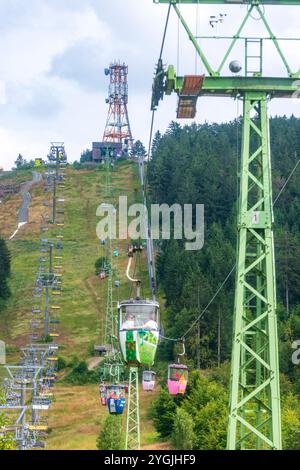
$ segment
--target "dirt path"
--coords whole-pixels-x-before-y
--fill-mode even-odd
[[[88,362],[88,369],[89,371],[93,370],[100,364],[102,359],[99,357],[93,357],[95,358],[91,358]]]
[[[23,199],[21,206],[18,213],[18,224],[17,228],[10,238],[11,241],[17,234],[21,227],[27,224],[28,222],[28,210],[31,202],[31,198],[30,191],[33,185],[37,183],[42,179],[42,175],[41,174],[34,171],[33,173],[32,171],[32,180],[22,185],[21,192]]]

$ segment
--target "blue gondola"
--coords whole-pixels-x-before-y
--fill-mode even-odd
[[[116,259],[119,255],[119,252],[117,248],[114,250],[114,256]]]
[[[108,386],[107,387],[107,401],[108,409],[110,414],[115,414],[119,415],[123,414],[124,410],[126,406],[125,390],[125,386],[123,385],[110,385]]]

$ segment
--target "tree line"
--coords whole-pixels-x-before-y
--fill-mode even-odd
[[[0,239],[0,311],[1,309],[1,301],[7,300],[10,295],[10,288],[9,290],[8,280],[10,276],[11,270],[11,258],[10,253],[6,244],[5,240]]]

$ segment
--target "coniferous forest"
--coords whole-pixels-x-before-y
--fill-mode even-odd
[[[148,178],[151,203],[205,204],[205,242],[201,251],[185,251],[183,240],[160,241],[157,265],[159,288],[166,301],[164,316],[165,336],[179,339],[206,306],[235,264],[237,211],[242,121],[237,120],[224,124],[208,124],[185,126],[172,122],[164,136],[157,132],[153,145],[153,158],[148,167]],[[270,122],[275,224],[275,244],[280,366],[283,416],[283,435],[285,448],[300,448],[300,366],[292,363],[293,342],[300,339],[300,221],[298,216],[300,209],[300,165],[296,169],[284,189],[285,184],[300,157],[300,118],[273,117]],[[188,395],[183,399],[172,399],[163,389],[153,408],[153,414],[157,429],[162,437],[171,437],[175,446],[184,437],[185,450],[188,445],[199,449],[226,448],[226,427],[234,297],[235,276],[234,272],[187,338],[186,349],[188,361],[193,368],[207,370],[207,378],[195,371],[192,375]],[[160,359],[169,361],[175,357],[174,342],[166,341],[160,345]],[[185,421],[180,438],[180,426],[170,426],[170,421],[175,422]],[[189,427],[191,418],[195,425]]]
[[[10,296],[10,292],[8,284],[8,279],[10,275],[10,254],[6,244],[4,240],[0,238],[0,312],[1,310],[1,299],[2,301],[6,299]]]

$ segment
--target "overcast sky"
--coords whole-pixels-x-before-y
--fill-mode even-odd
[[[106,99],[108,80],[103,71],[115,59],[129,64],[129,114],[134,137],[147,144],[151,115],[150,110],[151,90],[154,67],[158,57],[168,5],[156,5],[150,0],[29,0],[0,0],[0,60],[0,166],[9,169],[20,152],[25,158],[46,157],[51,141],[64,141],[70,160],[79,159],[82,150],[90,148],[93,141],[102,139],[107,113]],[[181,9],[194,32],[228,35],[236,31],[240,21],[246,12],[246,6],[200,6],[186,6]],[[173,63],[181,74],[195,73],[195,56],[194,51],[183,30],[178,30],[178,23],[173,11],[163,57],[165,63]],[[211,121],[218,122],[233,119],[241,109],[233,99],[212,99],[199,99],[196,122]],[[299,7],[270,7],[265,9],[276,34],[281,37],[299,37]],[[154,127],[164,131],[171,120],[175,118],[176,96],[166,97],[158,111]],[[269,40],[265,47],[265,73],[275,76],[286,74]],[[271,103],[269,111],[273,114],[294,114],[299,116],[300,100],[278,100]],[[300,67],[299,46],[296,42],[284,42],[283,47],[292,68],[296,70]],[[212,45],[209,40],[202,43],[213,66],[221,60],[222,44]],[[260,21],[253,19],[245,33],[267,35]],[[209,16],[227,13],[225,22],[212,29],[209,23]],[[243,50],[237,46],[230,58],[243,60]],[[197,63],[197,71],[203,73],[203,68]],[[223,72],[230,74],[227,63]]]

